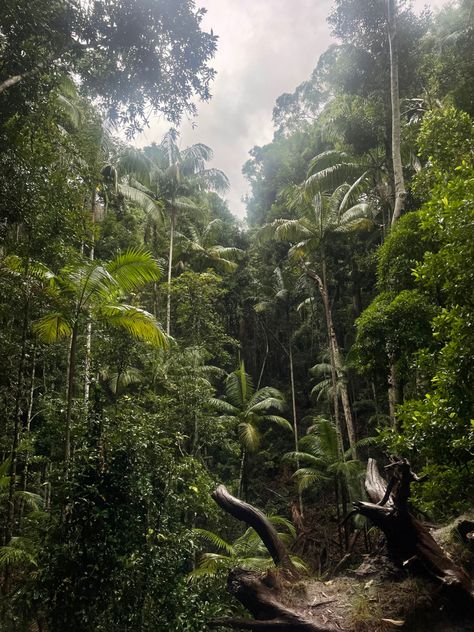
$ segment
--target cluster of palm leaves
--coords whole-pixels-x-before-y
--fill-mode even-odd
[[[299,440],[299,451],[287,453],[284,458],[290,462],[298,462],[302,465],[295,471],[294,476],[301,491],[310,489],[315,490],[341,480],[347,485],[350,499],[361,498],[362,492],[361,478],[364,472],[363,464],[358,460],[352,459],[350,452],[341,452],[341,441],[334,422],[319,416],[313,419],[306,435]],[[364,444],[368,443],[364,439]]]
[[[204,577],[212,577],[236,567],[252,570],[266,570],[276,567],[273,561],[259,536],[253,528],[249,528],[240,536],[231,543],[228,542],[213,532],[202,529],[193,529],[194,533],[201,539],[214,547],[217,552],[205,552],[200,556],[197,566],[188,576],[191,581]],[[296,532],[294,526],[290,521],[280,516],[268,516],[269,521],[279,530],[278,537],[289,547],[296,540]],[[291,559],[295,567],[304,573],[308,570],[306,565],[299,557],[292,555]]]
[[[204,209],[195,201],[201,191],[225,192],[229,186],[228,179],[222,171],[212,168],[206,168],[206,163],[212,159],[212,150],[206,145],[199,143],[181,150],[178,144],[179,135],[175,129],[170,129],[163,139],[160,145],[154,145],[147,154],[130,148],[120,157],[119,170],[122,175],[119,186],[121,193],[128,199],[156,218],[162,224],[169,219],[169,231],[167,316],[166,331],[170,333],[171,321],[171,294],[169,290],[171,282],[175,249],[175,240],[179,241],[180,255],[186,255],[197,260],[198,264],[212,265],[229,272],[235,269],[235,259],[239,249],[219,246],[214,240],[217,224],[208,225],[199,231],[192,219],[203,219]],[[177,223],[183,215],[192,220],[186,222],[189,235],[177,231]]]
[[[271,424],[275,424],[292,433],[292,426],[287,419],[278,414],[285,410],[286,404],[283,394],[277,389],[270,387],[265,387],[255,390],[251,377],[246,373],[244,362],[241,361],[239,368],[227,377],[225,385],[225,399],[212,398],[209,402],[210,407],[216,412],[221,413],[237,431],[241,444],[241,462],[239,492],[242,496],[244,478],[246,473],[247,454],[254,452],[259,448],[263,431]]]

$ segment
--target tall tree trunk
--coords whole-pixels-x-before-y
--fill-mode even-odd
[[[245,477],[247,457],[247,453],[244,447],[242,447],[241,452],[240,470],[239,475],[239,497],[244,499]]]
[[[64,463],[65,475],[67,479],[69,474],[71,450],[71,433],[72,411],[74,398],[75,380],[76,357],[78,332],[78,323],[76,318],[72,331],[68,361],[67,397],[66,422],[65,432]]]
[[[264,334],[266,347],[265,349],[265,353],[260,372],[256,390],[258,391],[260,388],[261,383],[264,373],[268,356],[269,352],[269,346],[268,337],[265,326],[263,324],[262,326],[263,332]],[[261,321],[256,321],[259,322]]]
[[[306,273],[315,281],[320,291],[322,298],[325,312],[329,341],[331,363],[336,374],[336,390],[340,391],[342,404],[349,443],[353,458],[357,460],[356,435],[351,410],[347,386],[344,380],[342,363],[332,317],[332,313],[327,289],[326,276],[326,265],[323,257],[322,266],[322,278],[312,270],[306,268]]]
[[[90,362],[92,342],[92,323],[90,318],[88,318],[86,328],[85,358],[84,375],[84,408],[87,410],[90,394],[90,386],[91,382],[90,373],[91,364]],[[91,217],[93,228],[91,246],[89,254],[90,261],[94,261],[95,255],[95,238],[94,229],[97,218],[97,193],[96,188],[94,185],[91,195]]]
[[[293,358],[291,335],[288,342],[289,352],[290,378],[292,405],[293,426],[294,436],[294,442],[295,452],[298,453],[298,439],[299,439],[297,422],[296,403]],[[302,518],[304,515],[304,511],[301,491],[298,487],[298,491],[299,509]],[[298,456],[296,462],[297,469],[301,468]]]
[[[401,156],[401,127],[398,64],[398,44],[396,20],[397,9],[396,6],[396,0],[387,0],[387,17],[390,57],[390,74],[391,96],[392,122],[392,156],[395,193],[395,201],[391,224],[393,226],[400,217],[404,209],[406,195]]]
[[[32,361],[31,378],[30,383],[27,416],[24,430],[27,438],[29,437],[31,428],[31,423],[33,415],[34,396],[35,386],[36,367],[37,349],[37,345],[35,340]],[[23,475],[23,491],[27,490],[29,466],[29,451],[26,450]],[[24,507],[24,502],[22,502],[19,513],[19,531],[21,531],[21,526]]]
[[[176,221],[176,211],[174,207],[174,201],[172,201],[171,216],[170,234],[169,251],[168,274],[167,281],[167,309],[166,328],[166,332],[168,336],[170,335],[171,317],[171,286],[172,270],[172,266],[174,243],[174,236]]]

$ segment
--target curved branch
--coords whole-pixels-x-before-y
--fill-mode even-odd
[[[242,521],[255,530],[261,539],[271,556],[276,565],[288,571],[293,575],[299,574],[292,562],[285,546],[279,537],[275,528],[261,511],[249,504],[231,495],[224,485],[219,485],[216,490],[212,493],[212,497],[217,504],[225,511],[238,520]]]

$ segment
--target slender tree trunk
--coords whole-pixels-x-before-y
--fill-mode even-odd
[[[34,402],[35,381],[36,369],[37,345],[35,340],[33,352],[31,376],[28,405],[27,415],[25,427],[25,433],[27,438],[29,437],[31,428],[32,415]],[[28,483],[29,463],[29,451],[27,450],[25,455],[25,459],[23,475],[23,490],[26,491]],[[21,526],[24,507],[24,502],[22,501],[19,513],[19,530],[21,530]]]
[[[86,328],[85,358],[84,375],[84,408],[87,410],[90,394],[90,387],[91,381],[90,374],[91,364],[90,360],[91,356],[92,340],[92,322],[90,318],[88,318]],[[93,229],[91,245],[89,256],[90,260],[94,262],[95,254],[95,238],[94,229],[97,218],[97,193],[96,188],[94,185],[91,195],[91,218],[93,226]]]
[[[78,325],[77,320],[74,324],[71,337],[68,361],[67,397],[66,421],[64,455],[64,466],[66,479],[68,478],[69,472],[71,452],[71,427],[73,403],[74,399],[75,379],[76,358],[78,331]]]
[[[266,348],[265,349],[265,353],[260,372],[257,386],[256,390],[259,391],[264,372],[268,356],[269,350],[269,346],[268,337],[265,326],[262,325],[263,332],[264,332]]]
[[[244,498],[244,485],[245,473],[246,467],[247,455],[246,451],[244,447],[242,447],[241,452],[241,457],[239,477],[239,498]]]
[[[292,405],[293,426],[294,436],[294,442],[295,452],[298,452],[298,441],[299,437],[298,432],[295,389],[293,357],[291,337],[289,337],[288,345],[289,349],[290,380],[291,389]],[[298,489],[299,510],[302,518],[304,517],[304,512],[301,489]],[[296,462],[297,469],[301,468],[298,456]]]
[[[402,402],[402,398],[400,382],[396,370],[394,354],[389,354],[389,364],[388,387],[389,413],[391,427],[398,432],[398,422],[396,414],[396,407]]]
[[[167,311],[166,328],[166,332],[168,336],[170,335],[171,317],[171,290],[172,268],[173,253],[174,243],[174,236],[176,221],[176,211],[174,207],[174,201],[172,201],[171,216],[170,234],[169,251],[168,274],[167,281]]]
[[[398,42],[396,20],[397,9],[396,4],[396,0],[387,0],[387,17],[390,57],[390,74],[391,96],[392,122],[392,155],[395,195],[395,201],[391,224],[393,226],[400,217],[404,209],[406,195],[401,156],[401,127],[399,87],[398,64]]]
[[[307,273],[317,284],[322,296],[326,319],[329,341],[331,362],[336,373],[336,390],[340,391],[342,404],[349,443],[353,458],[357,460],[356,435],[351,410],[347,386],[344,380],[342,362],[340,356],[339,348],[332,318],[331,306],[330,306],[326,280],[326,264],[323,256],[322,265],[322,270],[323,274],[321,279],[313,270],[307,270]]]

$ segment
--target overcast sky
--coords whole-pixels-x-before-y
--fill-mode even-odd
[[[251,147],[271,142],[273,135],[272,110],[278,96],[284,92],[292,92],[297,85],[309,77],[320,55],[332,41],[326,19],[333,4],[333,0],[196,0],[196,5],[208,9],[202,25],[205,30],[212,29],[219,36],[218,49],[213,65],[217,73],[212,88],[211,102],[198,104],[198,115],[192,127],[191,121],[184,121],[181,127],[181,143],[183,147],[200,141],[212,147],[214,155],[212,166],[222,169],[231,180],[231,189],[227,195],[231,211],[242,219],[245,215],[245,207],[240,198],[247,192],[247,185],[240,171]],[[164,120],[156,119],[135,141],[140,146],[159,141],[170,126]],[[444,0],[415,0],[414,4],[419,9],[428,4],[433,8],[442,5]]]

